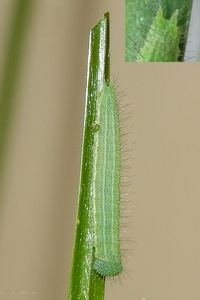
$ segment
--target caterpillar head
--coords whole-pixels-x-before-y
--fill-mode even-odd
[[[114,276],[119,275],[122,271],[123,270],[121,262],[113,260],[114,261],[108,261],[97,259],[96,259],[93,267],[96,272],[102,276]]]

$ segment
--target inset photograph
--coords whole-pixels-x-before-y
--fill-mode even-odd
[[[191,21],[195,16],[196,6],[200,7],[200,1],[190,0],[125,0],[126,9],[125,10],[125,20],[126,24],[125,29],[125,60],[128,62],[180,62],[190,60],[194,55],[195,50],[190,48],[187,43],[192,44],[192,38],[195,39],[190,31]]]

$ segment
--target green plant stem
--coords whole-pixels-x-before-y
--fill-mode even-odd
[[[15,92],[20,72],[20,65],[26,30],[27,28],[27,23],[30,11],[32,0],[17,0],[15,6],[14,10],[14,14],[10,28],[10,35],[8,38],[8,42],[4,66],[2,72],[3,75],[0,90],[0,176],[1,178],[3,165],[4,161],[5,151],[6,144],[9,132],[10,124],[12,120],[12,114],[15,103]]]
[[[92,194],[93,184],[92,179],[94,150],[93,147],[94,143],[95,123],[97,108],[96,102],[97,96],[101,90],[105,81],[109,83],[109,16],[107,12],[101,21],[91,30],[90,34],[89,51],[88,66],[87,85],[85,118],[84,127],[84,134],[81,169],[80,188],[75,243],[73,255],[73,263],[68,296],[70,300],[100,300],[104,299],[104,286],[105,282],[104,278],[100,276],[93,270],[92,266],[94,258],[94,252],[93,233],[94,229],[93,220],[93,211]]]

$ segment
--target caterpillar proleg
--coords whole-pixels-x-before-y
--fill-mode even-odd
[[[95,128],[96,130],[94,140],[95,161],[94,166],[94,188],[93,192],[94,200],[94,237],[95,259],[93,267],[96,271],[98,273],[103,276],[114,276],[119,274],[122,270],[122,265],[120,251],[119,226],[120,192],[120,166],[121,162],[120,147],[120,137],[119,122],[117,98],[114,84],[107,84],[105,83],[97,100],[97,114],[95,122]]]

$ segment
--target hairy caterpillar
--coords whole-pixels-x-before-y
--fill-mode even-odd
[[[191,10],[192,0],[126,0],[126,61],[182,61],[184,54]],[[151,54],[156,52],[156,56]]]
[[[100,94],[97,98],[97,114],[94,126],[96,130],[94,140],[94,150],[95,154],[94,171],[94,185],[93,190],[94,202],[94,237],[95,259],[93,267],[96,272],[103,276],[113,276],[117,275],[122,271],[122,267],[120,251],[119,230],[119,215],[120,193],[120,165],[121,161],[120,152],[120,137],[117,99],[114,85],[105,83]]]
[[[177,22],[178,10],[175,11],[169,20],[164,18],[163,11],[161,8],[158,11],[156,16],[151,26],[147,35],[145,43],[143,47],[137,57],[135,61],[142,62],[146,62],[150,61],[159,62],[164,62],[177,61],[180,54],[179,44],[180,42],[180,31],[178,25],[177,27]]]

